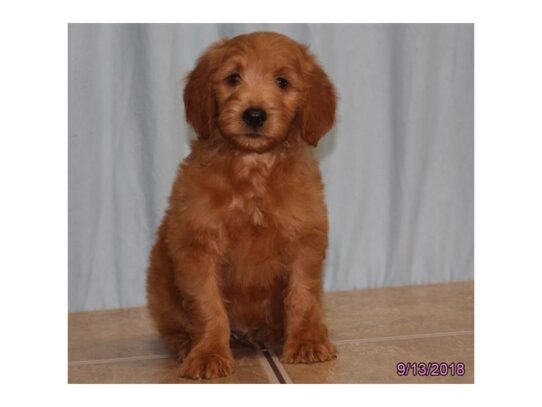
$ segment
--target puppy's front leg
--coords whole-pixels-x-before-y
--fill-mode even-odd
[[[289,283],[289,291],[285,300],[286,322],[286,339],[281,360],[286,363],[305,363],[322,362],[336,357],[336,347],[329,341],[327,329],[322,320],[321,295],[321,272],[325,249],[309,243],[298,250],[294,256],[291,267],[291,273]]]
[[[180,369],[181,376],[196,379],[202,378],[207,379],[229,375],[233,372],[233,359],[229,343],[230,331],[228,318],[217,282],[217,258],[211,251],[201,247],[190,246],[189,248],[180,249],[177,253],[175,263],[180,266],[175,270],[177,283],[182,293],[186,296],[188,307],[189,330],[192,342],[192,347],[189,353],[182,363]]]

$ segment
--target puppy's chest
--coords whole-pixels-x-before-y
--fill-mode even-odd
[[[227,215],[225,218],[231,227],[235,228],[239,228],[244,226],[250,228],[268,228],[274,225],[276,228],[278,212],[281,212],[281,204],[277,197],[281,194],[280,187],[274,183],[269,174],[263,172],[253,174],[250,178],[239,181],[235,183],[231,191],[229,202],[225,208]]]
[[[267,160],[254,156],[243,157],[243,156],[234,161],[226,172],[221,174],[224,188],[222,192],[227,199],[221,201],[222,220],[227,226],[238,225],[244,223],[256,226],[262,226],[265,222],[266,217],[264,213],[269,205],[268,200],[269,190],[272,182],[271,177],[272,174],[273,160]]]

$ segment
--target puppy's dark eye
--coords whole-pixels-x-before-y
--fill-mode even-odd
[[[289,83],[285,78],[281,77],[277,77],[276,79],[276,83],[278,87],[282,89],[286,89],[289,85]]]
[[[237,73],[232,73],[234,74],[230,74],[226,79],[227,83],[232,86],[235,86],[239,84],[241,80],[241,76]]]

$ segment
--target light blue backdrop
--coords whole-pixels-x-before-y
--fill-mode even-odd
[[[212,42],[222,37],[260,30],[279,31],[310,45],[337,87],[340,98],[337,124],[316,150],[324,177],[330,220],[330,243],[325,270],[325,290],[340,290],[473,279],[473,25],[402,25],[312,24],[308,25],[248,24],[235,25],[193,24],[185,25],[69,25],[69,310],[74,311],[144,305],[147,257],[164,210],[177,165],[188,153],[192,131],[185,122],[182,101],[183,76],[192,68],[197,57]]]

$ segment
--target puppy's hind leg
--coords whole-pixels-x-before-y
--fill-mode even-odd
[[[168,327],[158,327],[161,337],[164,343],[168,350],[176,355],[179,362],[182,362],[191,349],[191,339],[187,332],[182,329],[173,330]]]
[[[167,253],[163,238],[163,226],[159,229],[157,240],[152,250],[150,258],[150,264],[147,279],[147,299],[149,312],[155,324],[166,347],[182,361],[189,352],[191,348],[191,340],[190,336],[185,328],[183,321],[185,311],[183,309],[182,300],[174,282],[172,265]]]

